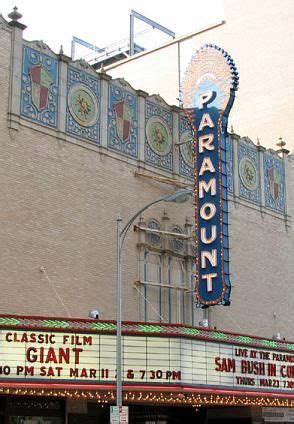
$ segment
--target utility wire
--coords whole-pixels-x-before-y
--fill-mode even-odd
[[[53,290],[56,296],[60,302],[66,312],[67,316],[70,318],[71,318],[71,314],[69,310],[66,306],[62,299],[58,293],[54,284],[50,279],[47,273],[45,268],[42,265],[40,268],[40,271],[44,274],[46,278]]]
[[[138,292],[149,305],[151,308],[156,314],[163,322],[167,322],[163,316],[161,316],[159,312],[154,308],[152,304],[144,295],[136,285],[134,285],[135,288]]]

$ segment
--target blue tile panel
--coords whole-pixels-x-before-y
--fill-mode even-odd
[[[130,157],[137,158],[138,156],[138,119],[137,96],[130,92],[114,84],[110,84],[109,89],[108,128],[108,148]]]
[[[264,170],[264,176],[265,198],[265,207],[273,210],[280,213],[285,213],[285,169],[283,160],[280,159],[270,154],[265,153],[263,158]]]
[[[172,171],[173,167],[172,138],[172,130],[173,124],[172,113],[168,110],[154,103],[146,101],[145,121],[146,123],[145,150],[145,162],[152,165],[163,169]]]
[[[239,182],[239,193],[240,197],[260,205],[260,192],[259,153],[257,149],[248,145],[244,143],[240,142],[238,145],[238,160]]]
[[[58,96],[59,92],[58,81],[58,61],[55,59],[37,50],[24,46],[23,49],[22,68],[21,83],[21,99],[20,112],[22,116],[46,126],[53,127],[57,127],[58,105]]]
[[[229,193],[233,194],[234,190],[233,175],[233,143],[230,137],[228,137],[230,136],[226,137],[226,163],[227,183],[227,188]]]
[[[180,116],[179,121],[179,140],[180,144],[179,149],[179,174],[182,176],[192,180],[194,179],[194,150],[193,137],[192,130],[187,118]]]
[[[72,67],[68,67],[67,82],[67,97],[66,120],[66,132],[76,137],[96,144],[100,144],[100,80],[82,70]]]

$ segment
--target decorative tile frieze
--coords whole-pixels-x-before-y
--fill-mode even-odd
[[[137,97],[134,93],[115,84],[110,84],[109,88],[108,127],[108,148],[134,158],[138,158],[138,106]]]
[[[193,136],[191,126],[188,121],[186,117],[181,116],[179,120],[179,173],[180,175],[193,180],[194,176],[194,151]]]
[[[254,146],[252,142],[252,146],[248,143],[240,142],[238,145],[238,161],[239,183],[239,196],[257,204],[260,204],[260,178],[259,155],[258,150]]]
[[[53,127],[57,127],[58,107],[58,96],[59,92],[58,81],[58,62],[55,58],[37,50],[24,45],[23,51],[21,83],[21,105],[20,112],[22,116],[46,126]]]
[[[146,107],[145,118],[146,128],[145,151],[145,159],[146,163],[151,164],[157,167],[172,171],[173,165],[172,140],[172,125],[173,127],[172,113],[164,107],[152,102],[146,101]]]
[[[277,157],[272,154],[264,153],[263,159],[264,169],[264,179],[265,201],[265,207],[269,208],[277,212],[281,213],[285,213],[285,172],[284,161]]]
[[[100,114],[100,80],[82,70],[68,66],[67,87],[67,100],[66,123],[66,132],[76,137],[98,144],[100,143],[99,131],[100,129],[100,122],[99,118]]]

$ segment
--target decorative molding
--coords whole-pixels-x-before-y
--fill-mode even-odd
[[[190,125],[188,119],[184,116],[179,115],[179,147],[178,145],[179,151],[179,174],[182,176],[192,180],[194,179],[194,147],[192,130]]]
[[[134,93],[136,93],[136,90],[132,87],[130,83],[123,78],[117,78],[112,81],[113,83],[114,84],[121,87],[122,89],[130,91]]]
[[[149,243],[153,246],[158,246],[160,243],[162,238],[160,234],[150,233],[146,233],[146,241]],[[148,220],[147,225],[148,228],[159,230],[161,229],[160,224],[156,219],[152,218]]]
[[[43,53],[48,54],[46,55],[52,56],[57,59],[57,55],[47,44],[42,41],[44,40],[35,40],[31,41],[26,41],[27,48],[28,47],[32,49],[38,50]]]
[[[249,137],[245,136],[241,137],[239,137],[239,141],[244,143],[248,145],[248,146],[253,148],[255,149],[257,148],[255,144]]]
[[[35,50],[24,45],[23,52],[21,88],[21,115],[31,120],[46,126],[53,127],[57,127],[58,109],[59,82],[58,77],[58,61],[53,57],[46,54],[39,50]],[[43,50],[51,50],[45,46]]]
[[[183,251],[185,247],[185,242],[183,239],[177,238],[172,237],[171,239],[170,237],[169,244],[171,249],[176,252],[179,253],[183,252]],[[169,229],[170,232],[175,233],[183,234],[184,233],[182,229],[179,225],[172,225]]]
[[[75,68],[88,73],[88,74],[91,73],[93,77],[94,77],[98,78],[98,74],[93,68],[90,64],[83,59],[77,59],[79,60],[71,61],[69,65]]]
[[[0,12],[0,29],[6,30],[6,31],[10,32],[12,31],[11,26],[10,26],[8,21],[4,18],[2,14]]]
[[[142,90],[138,89],[139,90],[136,90],[137,95],[144,98],[146,98],[150,95],[148,93]]]
[[[117,85],[115,81],[109,85],[108,108],[108,137],[107,144],[109,149],[119,152],[130,157],[137,158],[138,156],[138,99],[134,90],[130,91],[126,90],[121,84]],[[123,86],[129,88],[129,84],[127,83]]]
[[[240,334],[189,326],[185,326],[178,324],[148,323],[143,322],[122,322],[122,334],[153,335],[155,334],[159,336],[193,338],[233,344],[239,344],[257,347],[267,349],[276,349],[294,351],[294,342],[275,340],[248,335]],[[112,321],[64,318],[13,316],[15,315],[0,315],[0,329],[6,329],[43,331],[90,332],[104,334],[102,333],[112,334],[116,334],[116,322]]]
[[[263,159],[264,171],[265,202],[265,207],[281,213],[285,213],[285,168],[284,161],[275,155],[264,153]]]
[[[171,108],[172,107],[168,104],[166,102],[159,94],[154,94],[150,96],[149,99],[151,101],[158,104],[159,105],[167,108]]]
[[[172,171],[173,167],[172,138],[172,133],[173,123],[172,112],[152,102],[146,101],[145,120],[146,127],[145,150],[145,162],[157,167]]]
[[[257,148],[253,144],[249,139],[245,139],[245,143],[243,141],[238,143],[238,161],[239,183],[239,193],[240,197],[244,198],[257,204],[261,203],[260,202],[260,175],[259,156]],[[254,146],[254,148],[250,147]]]
[[[83,70],[69,66],[67,74],[67,99],[66,122],[66,132],[76,137],[98,144],[100,143],[100,81],[95,73],[94,77]]]

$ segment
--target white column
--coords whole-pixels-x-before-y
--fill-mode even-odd
[[[10,88],[9,98],[8,117],[8,127],[18,131],[19,126],[20,106],[21,89],[22,67],[23,30],[27,27],[26,26],[16,21],[12,21],[8,23],[12,30],[11,38],[12,36],[11,56],[10,79],[11,83]]]
[[[100,145],[105,148],[107,148],[107,144],[108,136],[107,132],[108,130],[108,101],[109,95],[108,97],[109,87],[109,81],[113,78],[110,76],[103,72],[101,72],[100,74],[99,72],[101,86],[101,90],[100,111]]]
[[[138,159],[140,164],[143,165],[144,163],[145,151],[144,153],[145,145],[145,102],[148,95],[145,91],[139,90],[136,91],[138,98]]]

